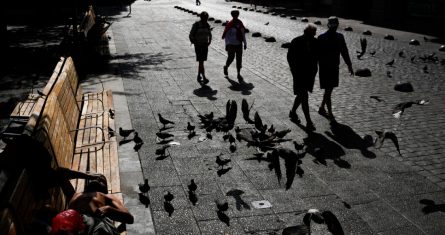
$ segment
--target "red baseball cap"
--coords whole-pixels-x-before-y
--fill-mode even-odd
[[[68,209],[56,215],[52,220],[52,226],[51,233],[52,235],[57,234],[60,232],[71,233],[75,234],[80,232],[84,230],[85,228],[85,224],[84,224],[82,215],[78,212],[72,209]]]

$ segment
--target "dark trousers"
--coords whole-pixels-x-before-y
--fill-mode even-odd
[[[228,53],[228,57],[226,62],[226,66],[229,67],[231,63],[232,63],[236,55],[236,66],[238,70],[242,68],[242,44],[238,45],[226,45],[226,50]]]

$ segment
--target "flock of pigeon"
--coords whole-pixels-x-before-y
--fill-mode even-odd
[[[285,139],[286,135],[292,131],[290,129],[280,130],[276,130],[273,125],[264,124],[258,112],[255,112],[253,119],[250,116],[250,111],[253,105],[249,105],[246,99],[243,98],[241,108],[243,118],[247,124],[251,124],[251,127],[241,128],[235,125],[238,109],[237,101],[229,100],[226,105],[226,114],[221,117],[215,117],[214,113],[212,112],[198,116],[200,123],[200,128],[205,131],[200,138],[201,141],[213,138],[213,132],[222,132],[223,141],[228,141],[230,145],[229,150],[235,153],[237,142],[246,142],[247,147],[252,147],[256,148],[260,155],[265,155],[270,163],[269,169],[274,170],[279,182],[281,182],[282,175],[280,167],[280,159],[284,159],[284,164],[286,168],[286,189],[290,188],[296,174],[302,177],[304,172],[300,166],[302,163],[301,159],[305,156],[305,145],[293,140],[295,151],[279,144],[288,141],[292,141],[292,139]],[[330,231],[342,231],[341,226],[335,216],[329,211],[325,211],[321,212],[315,209],[311,209],[306,212],[303,225],[286,228],[282,234],[293,234],[296,230],[301,231],[310,231],[310,221],[312,220],[318,223],[326,223]],[[167,153],[167,149],[171,146],[173,134],[164,132],[166,125],[175,124],[158,113],[158,120],[164,126],[155,134],[158,138],[158,144],[164,144],[161,148],[157,149],[155,153],[162,159],[168,157]],[[226,212],[229,208],[228,202],[224,199],[217,199],[215,201],[217,217],[228,226],[230,226],[230,219]],[[144,182],[139,184],[139,200],[146,208],[150,204],[148,179],[144,179]],[[225,159],[221,153],[215,157],[215,161],[218,170],[217,172],[219,177],[232,168],[224,168],[231,162],[230,158]],[[193,178],[188,185],[188,198],[195,207],[199,199],[196,193],[198,186]],[[174,212],[174,207],[172,203],[175,197],[169,190],[164,195],[164,209],[170,217]],[[125,130],[119,127],[119,135],[125,139],[134,133],[133,141],[138,145],[144,144],[134,129]],[[190,139],[196,136],[196,127],[189,122],[187,122],[186,130]]]

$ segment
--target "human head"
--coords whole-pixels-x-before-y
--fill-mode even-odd
[[[209,14],[205,11],[204,11],[200,13],[200,17],[201,21],[207,21],[209,17]]]
[[[328,18],[328,23],[327,25],[329,30],[335,30],[333,31],[337,30],[339,23],[339,21],[337,17],[336,16],[332,16]]]
[[[83,219],[82,215],[78,212],[72,209],[68,209],[68,210],[63,211],[58,214],[52,219],[51,234],[51,235],[72,234],[80,234],[85,228],[86,227],[83,221]]]
[[[89,181],[87,185],[85,186],[84,191],[87,192],[100,192],[105,194],[109,193],[108,192],[107,182],[105,177],[99,177],[97,178]]]
[[[239,16],[240,12],[237,10],[232,10],[231,12],[231,16],[235,19],[237,19]]]
[[[313,37],[316,35],[317,28],[315,24],[311,23],[307,24],[307,25],[304,30],[304,34],[308,36]]]

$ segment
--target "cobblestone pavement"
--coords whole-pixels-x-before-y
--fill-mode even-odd
[[[440,140],[443,119],[439,114],[443,99],[440,66],[431,64],[429,74],[419,73],[423,65],[419,62],[414,64],[398,58],[395,68],[387,68],[381,64],[403,47],[408,55],[415,52],[400,39],[388,43],[375,37],[368,37],[370,49],[379,50],[375,57],[366,56],[362,61],[353,60],[356,68],[367,65],[375,74],[370,78],[348,77],[342,67],[342,84],[335,92],[335,111],[340,125],[332,126],[315,111],[322,95],[317,87],[311,98],[312,116],[318,130],[309,137],[300,127],[289,121],[287,116],[293,100],[289,70],[285,58],[286,50],[279,47],[281,42],[286,42],[300,33],[304,25],[291,20],[242,11],[241,16],[248,28],[278,38],[278,43],[267,43],[261,38],[248,38],[248,50],[245,51],[243,73],[245,80],[253,85],[243,88],[231,84],[222,76],[222,66],[226,58],[221,35],[223,27],[213,24],[214,40],[209,51],[209,59],[206,63],[206,73],[210,81],[210,88],[201,88],[196,82],[197,66],[193,49],[188,40],[188,32],[197,17],[174,8],[176,4],[190,9],[207,10],[211,17],[222,19],[231,10],[233,3],[207,0],[198,8],[190,1],[135,1],[130,17],[115,16],[111,36],[116,48],[115,60],[123,80],[124,89],[133,126],[144,140],[144,144],[138,152],[144,176],[149,180],[152,217],[156,234],[279,234],[283,228],[301,223],[304,210],[311,208],[333,211],[338,217],[346,234],[441,234],[445,229],[443,222],[445,215],[438,211],[445,200],[445,191],[434,182],[433,171],[419,164],[421,158],[435,169],[440,169],[440,158],[443,152]],[[280,184],[265,157],[256,156],[256,149],[246,147],[245,143],[237,143],[237,149],[233,154],[229,150],[229,143],[222,141],[222,134],[213,132],[213,138],[200,142],[198,137],[205,135],[205,130],[197,129],[197,137],[188,140],[185,128],[188,122],[198,125],[197,115],[213,111],[217,117],[224,115],[227,100],[232,99],[240,104],[243,97],[254,104],[251,113],[258,111],[266,124],[273,124],[278,129],[291,128],[290,138],[301,142],[304,138],[307,143],[325,150],[326,163],[316,162],[317,152],[309,152],[302,160],[303,176],[296,176],[290,189],[285,191],[284,176]],[[374,129],[395,128],[401,142],[402,157],[394,156],[395,149],[386,142],[382,151],[367,146],[363,135],[373,135]],[[157,112],[174,121],[176,125],[166,131],[175,135],[174,140],[181,144],[167,149],[167,158],[155,156],[155,150],[161,147],[155,134],[162,125],[157,120]],[[430,99],[430,105],[409,108],[399,121],[391,116],[391,108],[399,102],[421,98]],[[137,186],[134,178],[130,173],[121,176],[124,195],[127,204],[137,202]],[[229,226],[222,222],[214,202],[218,198],[229,200]],[[400,94],[391,89],[398,79],[412,81],[416,92]],[[189,200],[187,185],[194,178],[198,185],[198,203],[195,207]],[[175,210],[171,216],[166,213],[163,195],[168,191],[176,196],[172,203]],[[215,157],[221,153],[224,159],[232,159],[224,172],[217,168]],[[361,34],[347,33],[351,53],[355,51]],[[268,200],[273,207],[265,209],[255,209],[251,201]],[[313,234],[327,234],[326,228],[321,225],[313,225]],[[369,95],[380,95],[386,101],[379,103],[370,99]],[[238,116],[236,123],[243,128],[250,127]],[[386,69],[392,69],[395,79],[386,78]],[[414,49],[422,53],[430,52],[422,45]],[[241,190],[241,197],[231,196],[232,190]],[[229,74],[232,79],[236,70],[231,66]],[[133,234],[138,234],[132,225],[128,225]],[[293,148],[292,143],[283,143],[287,147]],[[435,149],[438,157],[428,152]],[[439,140],[432,142],[436,133]],[[263,26],[268,20],[270,28]],[[421,119],[424,123],[414,126]],[[425,83],[434,84],[433,89]],[[434,174],[437,179],[442,174]]]
[[[441,113],[445,106],[444,100],[445,96],[445,66],[438,63],[422,62],[418,57],[435,53],[439,59],[445,59],[445,52],[438,52],[439,44],[424,41],[423,35],[364,25],[359,22],[351,20],[341,20],[340,29],[350,26],[355,30],[351,32],[339,31],[344,33],[352,60],[354,69],[369,68],[372,72],[372,78],[349,77],[346,66],[341,65],[341,80],[339,88],[334,90],[333,99],[334,112],[339,121],[347,123],[361,136],[374,134],[374,130],[381,129],[393,129],[398,135],[401,147],[401,157],[395,150],[394,146],[384,145],[382,151],[399,160],[414,167],[420,173],[439,185],[445,188],[445,149],[443,144],[445,140],[445,132],[441,127],[445,125],[445,116]],[[287,90],[292,89],[292,81],[286,58],[287,50],[279,48],[282,43],[291,41],[294,37],[301,34],[306,24],[301,22],[301,18],[293,19],[239,9],[241,13],[240,18],[251,32],[260,32],[264,36],[272,36],[277,39],[277,43],[266,43],[263,38],[248,38],[250,50],[245,53],[245,60],[257,72],[273,83]],[[230,19],[229,11],[235,6],[250,7],[246,4],[210,0],[198,7],[189,1],[179,5],[188,9],[199,12],[205,10],[209,12],[210,16],[223,21]],[[420,99],[430,99],[430,105],[421,107],[417,106],[407,110],[400,119],[396,119],[391,115],[393,107],[401,102],[411,101]],[[368,42],[368,51],[376,51],[375,57],[367,54],[360,60],[355,57],[356,51],[360,51],[360,38],[366,38]],[[414,92],[408,93],[402,93],[393,90],[394,85],[398,82],[411,82],[414,87]],[[322,90],[316,88],[311,98],[312,109],[317,110],[322,98]],[[311,23],[319,19],[323,25],[319,27],[318,34],[326,30],[325,24],[327,19],[308,18]],[[413,46],[408,43],[412,39],[420,40],[421,46]],[[378,102],[369,98],[372,95],[381,96],[384,101]],[[387,34],[394,35],[396,40],[390,41],[382,38]],[[218,37],[224,27],[215,27],[214,34]],[[216,42],[213,46],[222,52],[223,44]],[[373,36],[365,36],[361,34],[366,30],[373,31]],[[392,68],[384,64],[395,58],[395,63]],[[399,56],[400,51],[404,51],[405,59]],[[428,73],[423,72],[423,66],[428,66]],[[410,60],[411,56],[416,56],[415,63]],[[388,70],[392,75],[391,79],[387,75]],[[188,24],[183,29],[187,30]]]

